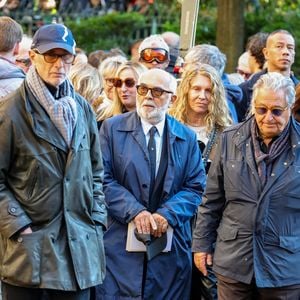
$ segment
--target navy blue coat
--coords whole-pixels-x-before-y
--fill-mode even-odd
[[[142,286],[144,266],[144,253],[128,252],[125,249],[127,234],[127,224],[141,211],[147,209],[149,196],[150,174],[150,167],[145,135],[144,135],[139,117],[135,112],[120,115],[106,120],[101,127],[100,136],[105,171],[104,190],[109,214],[108,229],[104,235],[104,240],[107,262],[107,273],[103,284],[97,290],[97,299],[142,299]],[[163,200],[156,212],[167,218],[168,222],[174,229],[174,234],[171,251],[157,256],[147,263],[147,271],[145,281],[144,299],[189,299],[191,268],[191,220],[197,210],[205,184],[206,177],[196,139],[196,135],[189,129],[171,117],[167,115],[168,137],[168,166],[164,180],[163,193]]]
[[[272,172],[263,188],[256,167],[250,130],[251,118],[246,121],[224,131],[215,157],[210,170],[207,183],[206,194],[207,199],[203,199],[198,216],[197,225],[194,232],[193,251],[212,253],[214,243],[216,242],[213,264],[215,272],[224,276],[249,284],[254,276],[258,287],[279,287],[300,284],[300,216],[300,186],[299,182],[300,164],[300,126],[291,118],[290,140],[282,154],[273,162]]]

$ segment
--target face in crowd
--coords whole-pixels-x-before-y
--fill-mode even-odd
[[[283,32],[277,32],[269,37],[267,40],[266,46],[263,50],[265,57],[267,61],[268,69],[269,72],[286,72],[284,71],[290,72],[291,67],[294,62],[295,54],[295,43],[294,39],[290,34]]]
[[[57,87],[65,81],[68,73],[73,62],[76,57],[63,49],[58,48],[54,48],[44,53],[45,54],[40,54],[37,49],[30,50],[29,54],[32,63],[35,67],[40,77],[47,83],[52,86]]]
[[[140,56],[140,62],[148,69],[158,68],[159,69],[165,69],[168,67],[169,61],[169,55],[167,51],[165,49],[157,47],[158,48],[147,48],[141,51]]]
[[[211,81],[209,78],[203,75],[199,74],[198,74],[191,80],[190,84],[190,88],[188,94],[188,111],[191,111],[196,114],[199,115],[205,116],[208,112],[208,107],[210,103],[211,99],[211,92],[212,94],[211,85],[212,87]]]
[[[115,79],[114,82],[114,86],[115,86],[117,90],[118,96],[122,103],[125,107],[127,111],[131,111],[135,109],[136,107],[136,80],[135,75],[132,69],[128,68],[122,70],[119,75],[119,78]]]
[[[139,79],[139,83],[137,86],[137,111],[140,116],[144,119],[150,123],[155,125],[164,119],[169,106],[176,98],[174,94],[176,90],[176,80],[170,75],[166,72],[162,70],[158,69],[153,69],[147,71],[141,75]]]
[[[282,90],[275,91],[270,89],[264,88],[259,89],[259,90],[254,103],[254,113],[257,125],[261,136],[265,142],[271,141],[273,137],[279,136],[284,129],[287,125],[290,117],[290,110],[286,98],[285,92]]]

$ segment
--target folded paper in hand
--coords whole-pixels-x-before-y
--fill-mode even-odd
[[[132,220],[129,224],[128,222],[127,240],[126,247],[126,251],[131,252],[145,252],[147,251],[146,246],[144,243],[138,240],[137,239],[133,231],[137,228]],[[167,235],[167,244],[165,248],[162,252],[167,252],[171,251],[172,240],[173,236],[173,228],[169,225],[166,233]]]

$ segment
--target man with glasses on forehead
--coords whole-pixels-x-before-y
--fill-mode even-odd
[[[195,134],[190,130],[167,114],[168,107],[175,99],[176,79],[164,70],[152,69],[141,74],[137,87],[137,111],[122,114],[111,118],[104,121],[100,132],[105,174],[104,179],[104,191],[108,207],[109,219],[109,227],[104,236],[107,267],[106,277],[103,284],[97,288],[99,293],[98,299],[188,299],[190,291],[192,263],[191,250],[191,220],[197,210],[205,184],[206,176]],[[147,252],[139,252],[126,248],[128,223],[134,224],[137,228],[136,237],[147,244]],[[173,237],[171,241],[171,251],[163,252],[167,238],[166,234],[168,227],[173,228]]]
[[[55,299],[85,300],[90,298],[90,288],[102,282],[105,270],[105,263],[103,241],[103,229],[106,225],[106,207],[102,190],[103,168],[97,127],[93,112],[87,101],[76,93],[66,76],[75,57],[75,41],[70,30],[62,24],[50,24],[42,27],[35,33],[29,55],[32,63],[24,82],[16,92],[10,95],[0,108],[0,260],[1,264],[0,269],[3,299],[26,300]]]
[[[157,34],[158,35],[152,35],[144,39],[140,45],[138,50],[139,54],[139,60],[143,65],[149,69],[156,68],[162,69],[166,69],[168,67],[170,59],[169,54],[169,47],[165,41],[164,40],[162,36]]]
[[[207,276],[206,265],[212,265],[218,279],[218,300],[237,299],[250,299],[273,300],[300,299],[300,271],[298,267],[300,260],[300,192],[299,177],[300,155],[300,127],[291,114],[291,108],[295,99],[294,81],[277,72],[270,72],[261,76],[254,86],[251,107],[251,115],[243,122],[224,131],[220,141],[218,150],[209,172],[206,190],[206,197],[201,204],[196,227],[193,238],[193,250],[195,254],[195,262],[200,271]],[[214,253],[211,252],[215,243]]]

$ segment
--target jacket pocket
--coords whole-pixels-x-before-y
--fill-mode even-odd
[[[230,192],[239,192],[243,190],[243,176],[240,175],[243,174],[243,168],[244,164],[242,161],[234,160],[229,160],[225,162],[224,171],[224,186],[226,187],[226,191],[229,191],[229,198],[230,196]]]
[[[280,236],[279,239],[279,243],[280,247],[285,249],[292,253],[295,253],[300,251],[300,237],[298,236]]]
[[[43,241],[42,236],[40,232],[34,232],[30,234],[21,235],[15,239],[7,239],[7,246],[3,257],[3,261],[2,276],[6,279],[11,282],[32,286],[39,285],[40,283],[40,265],[41,261],[42,241]]]
[[[220,226],[217,231],[219,236],[220,240],[225,241],[229,241],[234,240],[236,239],[238,234],[238,230],[236,228],[232,228],[228,226]]]

